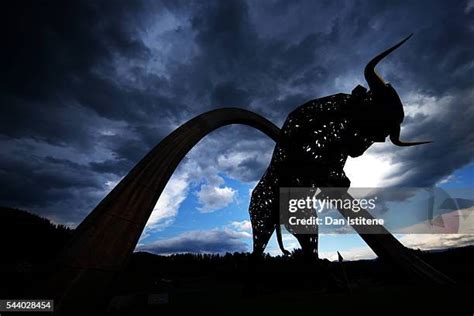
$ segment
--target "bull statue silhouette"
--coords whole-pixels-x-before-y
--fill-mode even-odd
[[[403,105],[395,89],[381,78],[375,71],[375,66],[384,58],[408,40],[412,35],[374,57],[365,67],[364,75],[370,90],[359,85],[349,94],[342,93],[308,101],[289,114],[282,128],[269,166],[252,193],[249,210],[253,231],[253,256],[261,256],[272,234],[276,229],[278,245],[283,252],[288,255],[288,251],[284,249],[282,240],[279,210],[279,188],[284,187],[307,187],[311,188],[326,187],[350,187],[350,181],[346,176],[343,169],[348,156],[355,157],[362,155],[374,142],[384,142],[388,135],[393,144],[399,146],[413,146],[429,142],[405,142],[400,140],[400,125],[404,118]],[[306,258],[318,259],[318,232],[309,234],[294,234],[300,245]]]

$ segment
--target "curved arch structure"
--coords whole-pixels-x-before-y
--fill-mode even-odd
[[[76,229],[73,239],[54,264],[54,274],[48,285],[48,290],[60,304],[57,306],[61,314],[84,314],[84,307],[89,312],[94,309],[94,305],[99,303],[104,291],[116,275],[124,266],[135,248],[140,236],[157,201],[171,176],[180,162],[193,146],[211,132],[223,126],[234,124],[248,125],[261,131],[276,141],[279,134],[279,128],[261,116],[246,110],[235,108],[223,108],[201,114],[181,126],[165,138],[143,158],[97,206]]]
[[[156,203],[171,176],[180,162],[193,146],[209,133],[220,127],[233,124],[241,124],[250,126],[260,130],[275,141],[278,139],[280,130],[276,125],[261,116],[246,110],[235,108],[223,108],[201,114],[181,126],[164,139],[143,158],[97,206],[76,229],[73,239],[52,266],[54,273],[48,284],[48,291],[57,303],[56,314],[73,315],[91,315],[94,310],[100,310],[102,298],[119,271],[124,267],[134,250],[141,234]],[[449,283],[446,277],[416,257],[388,232],[385,229],[383,234],[359,234],[378,256],[386,258],[418,276],[440,283]],[[369,213],[360,211],[357,216],[372,217]],[[340,210],[346,217],[351,215],[348,210]]]

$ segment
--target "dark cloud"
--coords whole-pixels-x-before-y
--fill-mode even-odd
[[[112,58],[116,53],[134,57],[139,52],[143,55],[144,48],[140,41],[133,32],[128,23],[141,9],[138,2],[117,1],[113,3],[89,1],[70,1],[66,3],[61,1],[51,1],[33,1],[11,4],[2,8],[2,39],[5,49],[1,53],[1,61],[4,74],[2,78],[2,85],[6,90],[34,100],[40,98],[49,99],[55,89],[59,95],[70,87],[70,81],[80,80],[81,75],[91,71],[99,58]],[[138,26],[139,20],[133,19],[134,23]]]
[[[213,107],[220,107],[224,106],[229,107],[239,107],[248,105],[251,99],[248,93],[244,90],[238,88],[229,84],[224,83],[216,86],[213,91],[211,97],[211,103]]]
[[[99,162],[90,162],[89,167],[94,171],[100,173],[107,173],[114,174],[118,176],[120,176],[127,173],[133,166],[131,166],[128,160],[124,159],[109,159],[111,160],[107,160]]]
[[[460,167],[468,164],[473,161],[474,135],[471,125],[466,123],[474,120],[474,108],[472,102],[474,95],[472,90],[461,90],[444,104],[438,100],[437,106],[442,107],[437,114],[413,121],[408,124],[406,128],[413,131],[403,136],[407,139],[429,139],[434,142],[419,148],[397,150],[393,161],[401,164],[394,176],[401,177],[398,185],[413,186],[430,186],[450,175]]]
[[[16,207],[25,207],[65,222],[78,222],[103,196],[111,184],[118,180],[161,139],[178,126],[199,113],[222,106],[237,106],[254,110],[281,125],[289,111],[307,100],[338,92],[349,92],[357,83],[364,83],[362,71],[365,64],[373,55],[411,32],[416,34],[406,45],[380,65],[379,70],[398,90],[404,100],[415,93],[432,99],[444,109],[406,118],[403,135],[407,139],[434,139],[433,145],[410,149],[385,147],[378,152],[392,155],[393,162],[401,166],[397,173],[402,185],[430,185],[472,161],[473,131],[468,127],[472,116],[472,35],[474,10],[468,10],[466,2],[426,1],[208,1],[204,2],[160,1],[51,1],[9,4],[2,8],[0,64],[2,68],[0,99],[0,177],[1,184],[0,204]],[[272,152],[272,142],[257,132],[245,127],[230,127],[214,133],[191,154],[199,171],[209,176],[218,169],[230,177],[244,181],[256,181],[262,173]]]
[[[6,155],[0,156],[0,188],[0,199],[4,205],[14,205],[26,209],[41,210],[41,214],[54,221],[74,225],[84,217],[86,211],[92,208],[100,196],[105,192],[100,177],[83,165],[80,165],[69,160],[46,157],[30,156],[26,154],[21,156],[10,157]]]
[[[248,251],[248,245],[242,241],[242,237],[249,237],[245,233],[241,233],[229,230],[210,230],[206,231],[190,231],[168,239],[158,240],[149,244],[137,247],[137,251],[148,251],[157,254],[188,253],[210,253],[243,252]]]

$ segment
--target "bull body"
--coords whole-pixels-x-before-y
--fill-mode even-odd
[[[372,143],[369,139],[361,137],[351,124],[351,114],[354,107],[360,106],[360,100],[349,94],[337,94],[318,99],[312,100],[300,106],[290,113],[283,125],[279,139],[275,146],[270,164],[252,193],[249,210],[253,232],[253,248],[256,255],[262,254],[272,234],[276,228],[278,241],[283,252],[279,220],[279,187],[310,187],[314,188],[323,187],[349,187],[350,183],[343,170],[348,155],[357,156],[367,149]],[[318,257],[317,249],[318,238],[317,234],[295,234],[305,256]]]

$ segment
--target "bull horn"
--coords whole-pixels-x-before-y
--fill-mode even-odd
[[[392,131],[390,135],[390,139],[393,144],[397,146],[404,147],[419,145],[424,144],[431,143],[431,141],[413,142],[405,142],[400,140],[400,126]]]
[[[369,61],[364,70],[364,75],[367,82],[369,86],[372,91],[382,91],[386,84],[382,77],[377,74],[375,70],[375,66],[384,58],[404,43],[414,34],[411,34],[397,44],[381,53],[376,56],[370,61]]]

